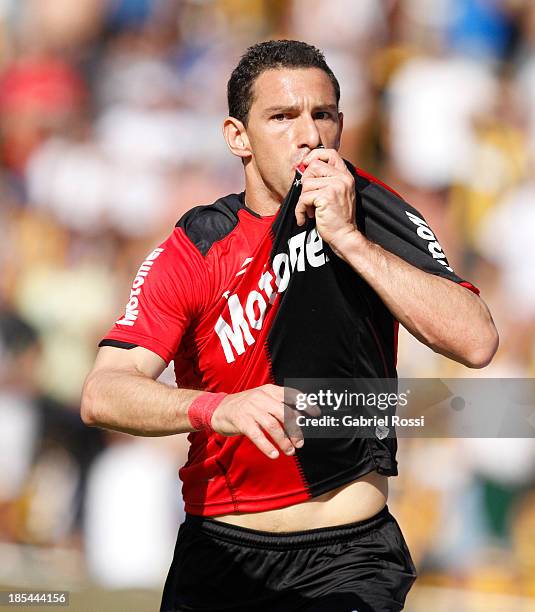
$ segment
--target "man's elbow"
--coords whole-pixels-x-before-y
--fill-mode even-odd
[[[470,368],[479,369],[483,368],[489,365],[497,351],[499,344],[499,336],[494,324],[490,323],[485,333],[480,336],[476,345],[470,352],[467,358],[465,365]]]
[[[83,422],[86,426],[95,427],[100,423],[97,414],[97,410],[98,400],[97,395],[98,383],[96,375],[92,373],[87,376],[82,393],[80,409],[80,415]]]

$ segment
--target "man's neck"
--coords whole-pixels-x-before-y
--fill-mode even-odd
[[[259,174],[251,169],[246,168],[245,175],[245,202],[246,206],[261,216],[268,216],[276,214],[282,203],[283,197],[278,196],[264,183]]]

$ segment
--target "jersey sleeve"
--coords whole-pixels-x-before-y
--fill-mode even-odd
[[[361,199],[357,204],[357,222],[359,229],[363,228],[367,238],[423,271],[443,277],[464,286],[479,296],[479,289],[470,282],[459,277],[452,268],[435,234],[421,214],[387,186],[366,174],[366,182],[361,182],[362,188],[358,190]]]
[[[180,228],[176,228],[165,242],[148,254],[138,270],[132,284],[130,294],[124,310],[104,339],[100,342],[98,346],[113,346],[127,349],[139,346],[158,354],[167,364],[171,361],[178,350],[182,337],[203,301],[204,273],[204,263],[202,256]]]

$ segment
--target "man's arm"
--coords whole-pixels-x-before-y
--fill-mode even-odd
[[[193,431],[187,412],[189,405],[202,392],[183,389],[174,389],[155,380],[162,373],[166,366],[163,359],[151,351],[138,347],[128,350],[104,346],[99,351],[93,368],[85,382],[82,395],[81,412],[82,419],[87,425],[97,426],[142,436],[161,436]]]
[[[126,349],[104,346],[99,351],[94,367],[86,379],[82,395],[81,416],[85,424],[142,436],[160,436],[195,431],[188,416],[188,411],[193,401],[205,392],[170,387],[155,380],[166,367],[165,361],[153,352],[141,347]],[[268,384],[260,387],[239,393],[227,395],[214,411],[210,421],[213,430],[223,435],[245,435],[267,456],[274,459],[279,455],[275,444],[287,455],[293,455],[295,448],[303,445],[303,435],[299,428],[290,422],[284,408],[292,391],[275,385]]]
[[[302,191],[296,210],[297,224],[304,224],[306,215],[315,216],[318,232],[338,256],[345,260],[372,287],[399,322],[412,334],[435,351],[469,367],[482,368],[490,362],[498,347],[498,334],[486,303],[468,289],[449,280],[419,269],[367,239],[355,226],[355,181],[336,150],[314,150],[302,160],[307,167],[303,174]]]
[[[482,368],[489,364],[498,347],[499,339],[490,311],[484,301],[470,290],[450,280],[422,271],[367,239],[357,229],[339,237],[330,245],[336,254],[346,261],[376,292],[396,319],[414,336],[433,350],[472,368]]]

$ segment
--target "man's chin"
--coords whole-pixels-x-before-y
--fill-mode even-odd
[[[286,197],[287,194],[290,190],[295,180],[296,174],[296,173],[295,169],[294,169],[291,176],[289,177],[287,182],[285,191],[283,197]]]
[[[295,170],[296,169],[292,168],[291,173],[286,176],[281,182],[277,184],[273,183],[270,185],[269,183],[265,183],[269,190],[276,198],[280,203],[282,203],[290,190],[295,180]]]

